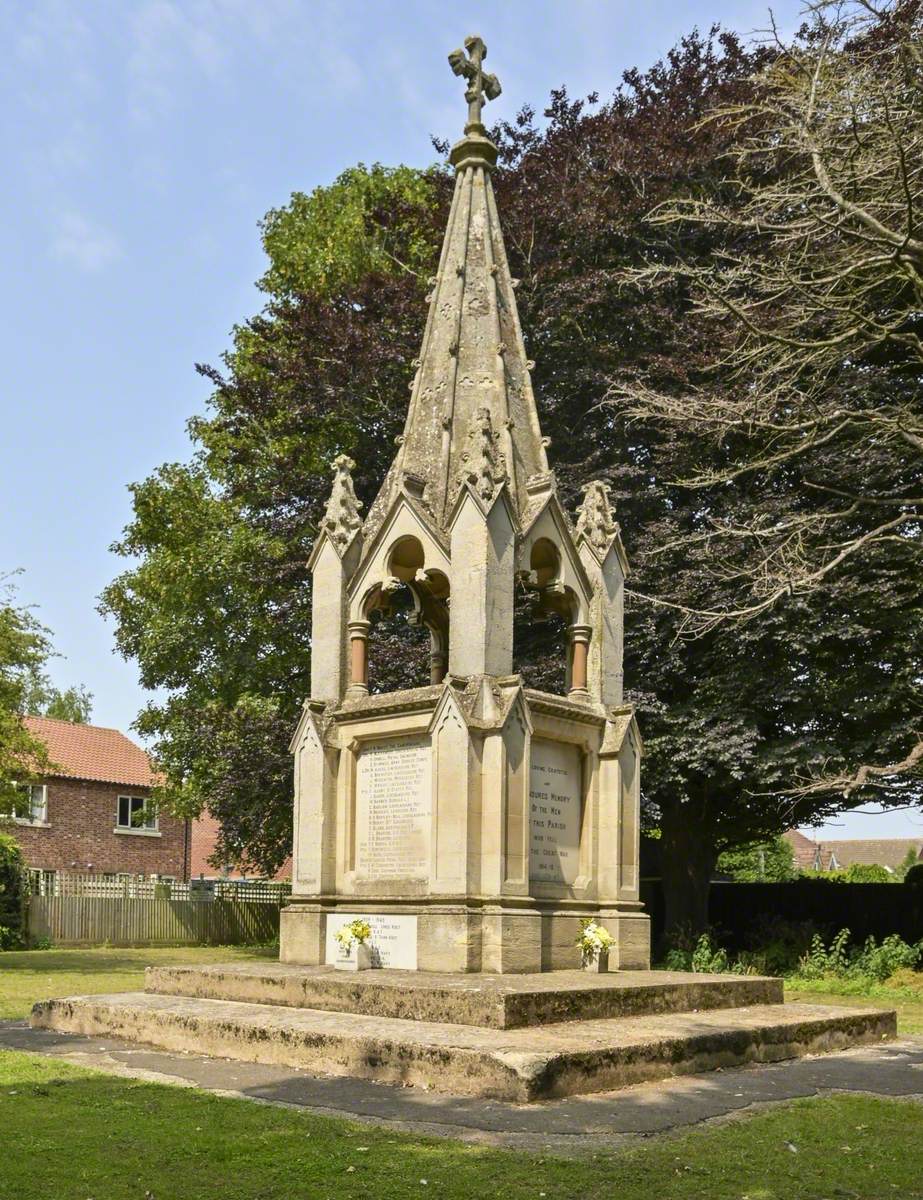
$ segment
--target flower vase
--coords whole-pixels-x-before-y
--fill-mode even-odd
[[[334,963],[335,969],[350,971],[366,970],[371,968],[371,950],[368,944],[364,943],[353,942],[348,949],[341,948]]]
[[[609,968],[608,963],[608,950],[602,950],[595,954],[585,954],[583,957],[582,966],[585,971],[593,973],[607,973]]]

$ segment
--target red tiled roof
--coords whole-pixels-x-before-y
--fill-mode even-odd
[[[116,783],[139,787],[152,787],[156,781],[147,753],[118,730],[43,717],[27,716],[22,719],[29,732],[45,743],[53,765],[52,776]]]

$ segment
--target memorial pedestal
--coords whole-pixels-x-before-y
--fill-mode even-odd
[[[435,972],[528,973],[579,967],[575,942],[587,917],[602,921],[615,939],[609,970],[644,969],[649,965],[649,923],[638,898],[637,733],[630,709],[612,710],[586,699],[578,701],[525,689],[514,675],[502,679],[448,680],[442,685],[350,701],[337,708],[307,705],[294,743],[298,794],[293,896],[281,919],[281,957],[283,962],[319,965],[335,962],[337,929],[359,916],[373,926],[370,944],[374,966]]]

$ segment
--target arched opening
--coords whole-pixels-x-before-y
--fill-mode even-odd
[[[448,661],[448,613],[449,579],[443,570],[426,568],[424,548],[418,538],[405,535],[396,541],[385,557],[387,579],[369,590],[361,606],[362,618],[350,623],[351,655],[351,687],[356,691],[386,692],[413,688],[441,682],[445,675]]]
[[[380,592],[374,607],[369,611],[367,684],[370,692],[375,694],[424,686],[430,682],[430,666],[427,653],[430,641],[429,631],[421,621],[414,597],[409,587],[404,583],[389,589],[386,599]]]
[[[585,628],[575,625],[579,607],[576,596],[564,583],[560,550],[550,538],[540,537],[530,546],[529,569],[519,572],[514,606],[514,671],[522,676],[525,686],[563,696],[576,687],[585,687],[586,665],[586,646],[582,633],[575,637],[575,631]]]

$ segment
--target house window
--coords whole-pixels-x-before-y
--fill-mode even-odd
[[[13,812],[14,820],[21,824],[42,825],[47,824],[47,786],[41,785],[17,784],[16,789],[16,795]]]
[[[151,797],[119,796],[118,801],[117,829],[140,831],[155,831],[157,827],[157,815],[155,807]]]

